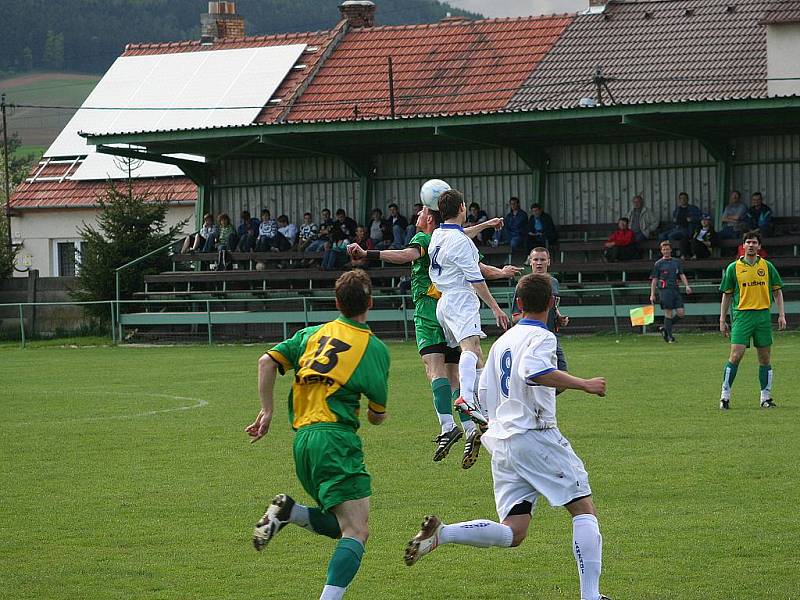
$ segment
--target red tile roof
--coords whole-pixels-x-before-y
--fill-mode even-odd
[[[524,110],[577,107],[581,98],[596,96],[596,88],[592,81],[596,67],[601,65],[605,77],[617,79],[607,84],[617,103],[625,104],[767,97],[766,30],[761,22],[769,12],[784,16],[800,7],[798,0],[638,0],[619,2],[611,0],[603,13],[579,15],[509,104],[508,108]]]
[[[392,57],[396,116],[438,115],[497,110],[503,108],[573,19],[572,15],[549,17],[452,22],[423,25],[361,28],[348,31],[288,114],[288,121],[312,121],[345,119],[385,117],[390,115],[388,57]]]

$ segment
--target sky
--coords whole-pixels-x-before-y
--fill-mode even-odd
[[[504,17],[567,13],[572,13],[588,7],[588,0],[446,0],[451,5],[480,13],[488,17]]]

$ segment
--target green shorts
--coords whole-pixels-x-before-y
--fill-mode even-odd
[[[418,350],[435,345],[446,345],[446,340],[442,329],[436,316],[436,311],[437,301],[429,296],[423,296],[415,302],[414,320],[416,339]]]
[[[318,423],[300,428],[297,432],[294,440],[293,449],[296,473],[302,486],[325,512],[345,501],[371,497],[371,478],[365,467],[361,440],[355,431],[348,427],[334,423]]]
[[[734,310],[731,332],[731,344],[743,345],[749,348],[751,337],[756,348],[771,346],[773,342],[772,333],[771,313],[769,309],[761,310]]]

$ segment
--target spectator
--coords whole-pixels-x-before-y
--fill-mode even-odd
[[[548,248],[557,244],[558,238],[557,232],[552,218],[548,213],[544,212],[540,204],[535,203],[531,205],[531,213],[528,230],[528,247],[532,249],[533,247],[540,246]]]
[[[207,241],[203,251],[206,252],[212,252],[216,249],[219,254],[217,264],[217,270],[227,270],[231,264],[229,253],[230,250],[236,247],[237,239],[237,235],[236,230],[231,222],[230,217],[225,213],[221,213],[218,218],[219,225],[215,234]]]
[[[511,247],[511,251],[524,250],[526,247],[527,239],[528,216],[520,207],[520,199],[513,196],[510,200],[510,212],[506,215],[503,228],[495,232],[493,245],[496,246],[502,243],[508,243]]]
[[[354,238],[357,227],[357,223],[352,218],[348,217],[345,210],[341,208],[336,210],[336,219],[345,238],[350,239]]]
[[[648,210],[644,205],[643,196],[636,194],[632,200],[632,208],[628,215],[630,228],[633,232],[637,242],[647,241],[656,227],[657,223],[653,221]]]
[[[772,234],[772,211],[767,205],[763,203],[763,195],[759,192],[754,192],[751,197],[751,206],[747,211],[745,220],[750,230],[758,229],[762,236],[768,236]]]
[[[729,201],[722,214],[721,218],[722,228],[719,234],[722,239],[737,239],[744,233],[747,228],[747,223],[746,218],[747,212],[747,208],[741,200],[741,195],[739,191],[733,190],[730,194]]]
[[[638,249],[633,231],[629,227],[629,222],[627,217],[621,217],[618,221],[618,228],[608,239],[604,244],[605,249],[604,256],[607,260],[613,262],[631,260],[638,258]]]
[[[340,269],[345,263],[347,258],[347,254],[346,250],[349,240],[345,235],[342,227],[335,227],[331,229],[330,240],[330,247],[325,253],[321,266],[322,270],[333,270]]]
[[[703,214],[700,223],[693,232],[689,243],[689,247],[685,249],[685,254],[692,259],[703,259],[711,257],[711,249],[717,245],[717,234],[714,229],[710,214]]]
[[[218,230],[214,222],[213,215],[209,213],[204,215],[203,220],[203,225],[198,232],[185,238],[181,251],[182,255],[188,252],[195,252],[199,249],[203,248],[208,240],[215,236]]]
[[[297,226],[291,223],[286,215],[280,215],[278,218],[278,249],[281,251],[287,251],[294,247],[297,238],[298,232]]]
[[[260,223],[258,219],[251,217],[249,211],[241,211],[240,218],[240,222],[238,228],[238,241],[237,250],[241,252],[250,252],[254,250],[257,238],[259,234],[259,229]]]
[[[317,239],[310,243],[306,249],[309,252],[320,252],[329,249],[330,239],[330,232],[335,228],[335,223],[331,217],[331,212],[327,207],[321,210],[321,220],[319,224]]]
[[[406,236],[404,242],[404,246],[408,246],[410,244],[411,240],[418,230],[416,225],[419,215],[423,208],[423,204],[418,202],[413,205],[413,213],[406,231]]]
[[[375,246],[372,240],[367,237],[367,233],[365,227],[361,226],[358,226],[356,232],[356,236],[352,243],[358,244],[363,250],[376,250]],[[355,258],[351,256],[350,263],[352,267],[366,269],[369,267],[369,261],[366,257],[362,258]]]
[[[393,203],[388,206],[389,214],[389,226],[390,224],[393,240],[389,248],[396,249],[402,249],[405,245],[405,241],[408,235],[409,223],[407,219],[399,211],[397,204]]]
[[[650,304],[654,304],[656,300],[656,289],[659,289],[659,301],[664,314],[663,326],[659,328],[665,342],[674,343],[673,326],[685,315],[683,298],[680,294],[678,280],[683,282],[687,294],[692,294],[692,290],[684,273],[680,261],[672,257],[672,248],[669,242],[663,240],[660,244],[662,257],[655,262],[651,274]]]
[[[259,228],[259,234],[256,243],[256,250],[259,252],[265,252],[273,249],[277,252],[278,248],[278,223],[272,218],[269,210],[263,208],[261,215],[261,222]]]
[[[391,236],[389,228],[388,221],[383,218],[381,209],[374,208],[371,214],[372,217],[369,226],[369,238],[372,242],[375,248],[380,249],[386,249],[391,243]]]
[[[701,213],[700,209],[696,206],[689,203],[689,195],[685,192],[681,192],[678,196],[677,205],[673,212],[672,227],[667,231],[661,234],[660,239],[663,241],[668,240],[678,244],[689,237],[694,228],[699,224]]]
[[[476,202],[472,202],[469,206],[469,210],[466,219],[466,226],[472,226],[477,225],[488,220],[488,216],[486,212],[480,208],[480,205]],[[488,244],[493,235],[492,229],[484,229],[474,238],[473,238],[476,244]]]
[[[319,229],[317,225],[313,223],[311,212],[306,212],[303,216],[303,223],[299,229],[298,240],[298,251],[305,251],[311,243],[317,240],[319,232]]]

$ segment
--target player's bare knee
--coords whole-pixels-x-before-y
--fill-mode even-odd
[[[589,514],[596,517],[597,515],[591,496],[586,496],[572,501],[565,505],[565,507],[572,517],[584,514]]]

